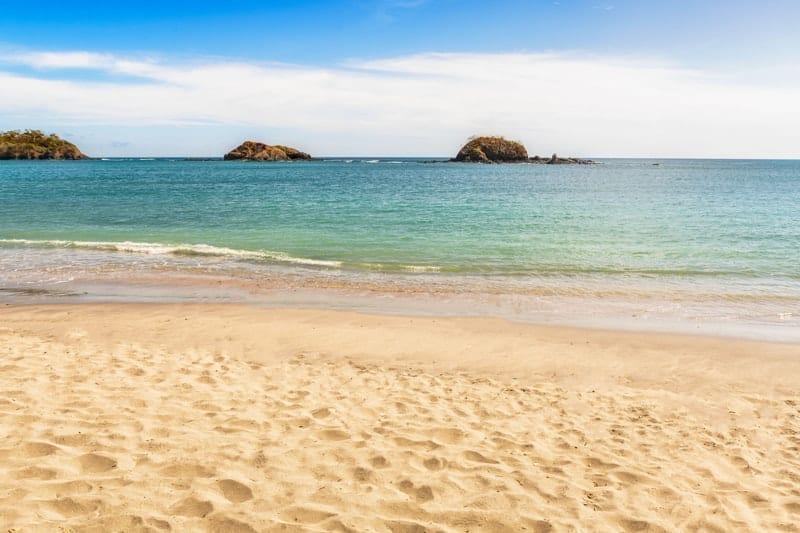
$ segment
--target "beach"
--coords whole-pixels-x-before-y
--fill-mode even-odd
[[[92,304],[6,305],[0,309],[1,388],[0,523],[11,531],[484,531],[798,530],[800,507],[800,345],[697,336],[533,325],[492,318],[393,316],[321,309],[268,309],[238,304]]]
[[[233,3],[229,2],[53,2],[5,2],[0,19],[0,533],[334,532],[375,533],[590,532],[800,532],[800,91],[800,2],[568,2],[397,0]]]

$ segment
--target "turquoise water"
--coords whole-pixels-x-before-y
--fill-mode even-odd
[[[608,160],[596,166],[479,165],[356,159],[289,163],[249,163],[216,161],[122,160],[71,162],[0,162],[0,281],[5,287],[86,278],[111,270],[121,273],[139,270],[245,272],[250,279],[287,274],[359,283],[415,285],[479,291],[633,299],[654,296],[666,301],[712,301],[719,315],[731,301],[741,316],[743,302],[754,302],[752,314],[785,322],[800,312],[800,161]]]

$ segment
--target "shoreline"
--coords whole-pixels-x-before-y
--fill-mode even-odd
[[[589,526],[623,531],[693,529],[785,530],[800,517],[798,442],[800,409],[800,345],[652,333],[637,333],[522,324],[500,319],[392,316],[319,309],[268,309],[241,304],[89,303],[0,306],[1,387],[0,416],[5,432],[0,457],[0,523],[21,530],[49,528],[257,531],[287,528],[321,530],[565,530]]]
[[[499,316],[525,322],[680,332],[800,342],[800,279],[797,274],[796,210],[792,202],[797,164],[688,161],[653,166],[638,160],[594,167],[590,175],[565,166],[554,173],[514,166],[435,168],[423,164],[395,165],[381,163],[357,168],[337,164],[272,168],[151,162],[102,165],[84,171],[65,164],[37,172],[32,165],[11,169],[0,185],[10,202],[3,214],[4,239],[0,239],[0,301],[45,300],[48,288],[53,299],[239,301],[275,306],[314,306],[408,314]],[[125,289],[126,281],[144,282]]]
[[[358,276],[356,280],[340,273],[278,267],[262,270],[210,270],[187,267],[183,270],[140,267],[137,273],[112,267],[105,272],[61,274],[66,278],[48,282],[6,282],[0,289],[0,304],[101,303],[238,303],[267,308],[298,308],[342,310],[392,316],[500,318],[526,324],[651,333],[680,334],[783,343],[800,343],[800,315],[792,312],[747,316],[761,305],[758,299],[733,301],[726,296],[671,292],[664,286],[658,291],[625,292],[585,282],[579,287],[561,287],[557,284],[510,288],[504,279],[493,284],[487,279],[464,281],[435,274]],[[762,297],[772,310],[779,306],[792,306],[793,299],[771,296],[772,300]]]

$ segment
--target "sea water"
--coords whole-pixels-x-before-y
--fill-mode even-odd
[[[345,290],[342,305],[359,290],[390,294],[426,294],[432,301],[449,302],[446,313],[482,314],[493,310],[534,321],[690,331],[740,333],[779,340],[800,340],[800,161],[603,159],[598,165],[475,165],[404,159],[346,159],[284,163],[166,160],[0,161],[0,299],[8,301],[47,296],[52,298],[85,293],[92,282],[123,286],[126,280],[219,279],[238,281],[244,292],[268,280],[270,288],[335,288]],[[178,294],[150,288],[151,294]],[[120,299],[136,294],[119,290]]]

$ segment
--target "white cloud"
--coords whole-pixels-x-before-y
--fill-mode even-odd
[[[81,52],[33,52],[0,55],[0,114],[28,117],[38,124],[100,125],[126,127],[206,125],[212,133],[214,127],[295,131],[305,149],[320,154],[444,155],[453,153],[467,136],[476,133],[499,133],[524,141],[531,153],[600,156],[799,157],[795,128],[800,121],[800,91],[794,86],[759,86],[663,63],[552,53],[466,54],[427,54],[365,62],[351,62],[337,68],[213,61],[181,63]],[[129,79],[97,81],[74,76],[73,70],[92,70]],[[47,76],[4,70],[2,64],[46,70]]]

